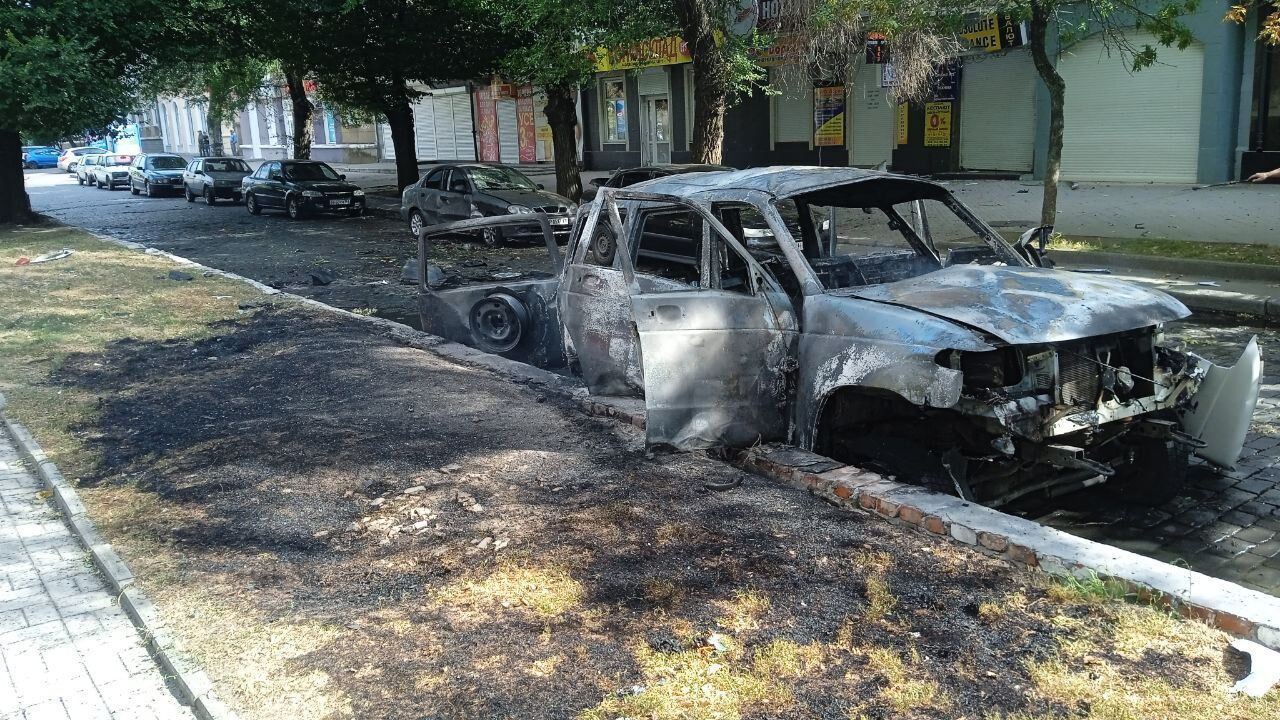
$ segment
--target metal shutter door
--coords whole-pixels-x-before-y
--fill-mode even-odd
[[[476,156],[472,117],[472,111],[470,94],[466,92],[459,92],[449,96],[453,120],[454,142],[456,160],[475,160]]]
[[[812,142],[814,119],[814,108],[811,83],[806,80],[789,78],[787,74],[782,74],[771,83],[781,93],[772,97],[774,109],[774,142]]]
[[[880,66],[860,63],[847,100],[852,126],[849,132],[850,142],[850,165],[871,167],[890,160],[894,144],[895,118],[895,103],[888,89],[880,88]]]
[[[519,164],[519,141],[517,104],[515,100],[505,99],[496,102],[500,155],[500,162],[508,164]]]
[[[638,92],[640,96],[653,95],[668,95],[667,73],[663,68],[650,68],[639,71],[636,76]]]
[[[960,159],[963,168],[973,170],[993,170],[1030,172],[1033,166],[1036,121],[1035,92],[1038,75],[1029,51],[1014,51],[1001,56],[966,58],[962,73],[960,116]],[[1068,96],[1077,90],[1068,84]]]
[[[418,160],[431,160],[436,158],[437,151],[435,133],[435,114],[430,97],[422,97],[415,101],[413,106],[415,126],[415,142]]]
[[[454,136],[452,109],[452,103],[449,97],[434,96],[430,98],[434,119],[434,134],[436,146],[436,159],[443,160],[457,160],[457,155]]]
[[[1134,46],[1149,44],[1160,49],[1157,64],[1130,75],[1126,62],[1113,51],[1109,56],[1099,37],[1091,38],[1066,51],[1058,69],[1066,82],[1065,128],[1061,174],[1064,179],[1101,181],[1194,183],[1197,179],[1204,51],[1198,43],[1182,51],[1159,46],[1153,35],[1135,31],[1127,36]]]

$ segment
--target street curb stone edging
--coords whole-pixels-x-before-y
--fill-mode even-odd
[[[1171,606],[1185,616],[1197,618],[1224,631],[1280,650],[1280,599],[1229,582],[1069,534],[954,497],[907,485],[792,447],[772,444],[739,453],[731,460],[740,467],[802,489],[842,509],[876,515],[892,523],[954,540],[982,553],[1001,558],[1017,566],[1085,579],[1092,574],[1124,583],[1135,595]],[[91,233],[96,238],[204,270],[208,274],[244,282],[269,295],[282,295],[303,305],[380,327],[395,341],[469,366],[485,368],[517,382],[542,385],[575,401],[586,415],[612,418],[639,428],[645,427],[643,403],[629,399],[591,397],[579,383],[538,368],[467,347],[387,319],[361,315],[294,294],[276,290],[254,280],[137,243]]]
[[[10,418],[3,411],[5,403],[0,394],[0,419],[17,445],[21,457],[30,464],[66,518],[71,529],[87,552],[117,598],[120,606],[143,637],[148,650],[165,676],[179,701],[190,707],[201,720],[238,720],[238,715],[216,698],[213,686],[207,675],[178,651],[149,598],[134,583],[134,575],[109,543],[105,542],[94,526],[76,492],[25,427]]]
[[[807,469],[829,459],[788,446],[772,444],[740,452],[735,459],[736,464],[786,484],[802,489],[844,510],[870,514],[926,534],[948,538],[984,554],[999,557],[1015,565],[1052,574],[1084,579],[1092,575],[1121,582],[1135,596],[1173,608],[1184,616],[1197,618],[1230,634],[1250,639],[1280,651],[1280,599],[1216,578],[1073,535],[951,496],[887,479],[875,473],[847,466],[816,473]]]

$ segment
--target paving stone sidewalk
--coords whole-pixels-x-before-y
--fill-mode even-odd
[[[0,659],[0,720],[93,719],[188,720],[194,716],[168,690],[160,671],[141,643],[137,632],[54,507],[40,495],[42,484],[20,461],[14,442],[0,425]]]

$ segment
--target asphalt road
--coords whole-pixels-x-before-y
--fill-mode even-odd
[[[399,283],[401,267],[417,250],[402,222],[378,217],[316,217],[294,222],[277,212],[253,217],[241,206],[189,204],[180,197],[154,199],[79,187],[72,177],[52,170],[27,172],[28,188],[34,208],[63,222],[162,249],[347,309],[358,309],[416,324],[415,288]],[[1061,529],[1241,583],[1280,596],[1280,374],[1268,369],[1246,454],[1236,470],[1223,474],[1202,465],[1194,469],[1191,485],[1181,497],[1155,508],[1113,497],[1105,486],[1061,499],[1054,506],[1026,509],[1024,514]],[[1250,327],[1176,323],[1167,330],[1215,362],[1231,365],[1250,336],[1258,334],[1265,359],[1280,358],[1280,333]],[[486,257],[489,269],[500,269],[499,262],[517,262],[516,249]],[[386,183],[386,176],[373,176],[368,182]]]

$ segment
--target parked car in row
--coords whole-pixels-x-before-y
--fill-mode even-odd
[[[103,155],[92,155],[86,157],[94,160],[93,164],[89,166],[93,177],[93,184],[102,189],[113,190],[119,185],[127,185],[129,178],[129,168],[133,160],[133,156],[121,154],[105,154]]]
[[[73,169],[73,174],[76,175],[78,184],[93,186],[96,182],[93,170],[95,166],[104,155],[109,154],[104,151],[100,154],[92,154],[83,156]]]
[[[619,169],[607,178],[593,178],[584,189],[583,198],[584,202],[594,198],[600,187],[619,188],[626,187],[652,179],[679,174],[701,172],[731,171],[736,168],[720,165],[687,163],[689,164],[660,164],[631,168]]]
[[[425,226],[473,218],[535,213],[547,214],[557,240],[566,241],[578,206],[569,199],[548,191],[512,167],[496,164],[460,163],[436,166],[402,192],[401,217],[408,222],[410,232],[416,237]],[[542,238],[534,226],[523,225],[506,228],[486,228],[481,235],[487,245],[499,245],[505,241],[540,242]]]
[[[103,147],[93,146],[88,147],[80,147],[70,148],[63,151],[56,164],[59,169],[69,173],[74,173],[77,165],[84,156],[111,152]]]
[[[51,146],[22,146],[22,166],[27,169],[39,169],[56,167],[61,153],[59,148]]]
[[[346,181],[346,176],[338,173],[326,163],[315,161],[289,160],[273,160],[262,163],[256,171],[242,178],[241,191],[246,207],[250,213],[257,215],[265,209],[283,209],[291,219],[299,219],[310,213],[331,212],[360,215],[365,211],[365,192],[358,186]]]
[[[203,157],[192,160],[183,173],[184,196],[189,203],[200,197],[209,205],[214,205],[218,199],[231,199],[237,204],[242,203],[242,180],[252,172],[244,161],[235,157]]]
[[[135,157],[129,168],[128,175],[129,188],[132,194],[145,193],[149,198],[164,193],[181,193],[183,186],[183,173],[187,165],[186,160],[179,155],[162,153],[144,153]]]

